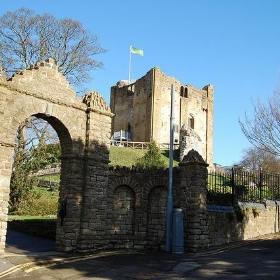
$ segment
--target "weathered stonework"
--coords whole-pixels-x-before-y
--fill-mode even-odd
[[[202,140],[196,132],[190,127],[186,127],[184,124],[180,131],[180,161],[182,161],[184,157],[190,150],[194,149],[200,154],[202,154],[203,148],[203,144]]]
[[[121,130],[131,132],[131,140],[137,142],[148,142],[152,140],[159,144],[168,144],[170,141],[170,119],[171,97],[171,86],[173,83],[174,89],[174,110],[173,114],[174,120],[174,143],[183,143],[181,152],[183,157],[189,150],[194,149],[199,152],[210,167],[213,165],[213,138],[214,90],[213,85],[208,85],[201,89],[196,88],[190,85],[183,85],[176,79],[163,73],[159,68],[155,67],[146,73],[147,74],[134,82],[123,81],[118,82],[116,86],[111,87],[110,105],[111,111],[115,113],[112,122],[112,133]],[[185,127],[192,130],[192,135],[184,133],[180,134],[180,130]]]
[[[56,239],[56,248],[60,251],[70,251],[77,247],[78,238],[84,234],[86,224],[90,224],[91,235],[95,235],[96,228],[91,215],[100,215],[107,203],[100,202],[93,204],[89,200],[107,195],[104,186],[108,180],[108,169],[111,126],[111,120],[112,114],[109,107],[104,103],[104,99],[98,93],[89,93],[84,99],[75,97],[76,94],[66,79],[57,69],[52,60],[48,60],[45,62],[39,63],[30,69],[20,71],[8,80],[3,78],[0,82],[0,121],[1,125],[0,144],[0,187],[1,191],[0,204],[1,209],[0,224],[3,234],[0,240],[0,253],[3,253],[5,245],[5,235],[9,195],[9,187],[12,168],[12,155],[15,144],[14,138],[19,125],[32,115],[43,119],[50,123],[56,131],[59,137],[62,150],[61,165],[60,202],[67,201],[67,212],[62,226],[58,221]]]
[[[52,60],[36,65],[31,69],[21,71],[8,80],[0,76],[0,121],[1,125],[0,144],[0,254],[4,253],[5,249],[10,181],[15,143],[14,138],[19,125],[32,115],[44,119],[55,129],[59,137],[62,150],[61,163],[61,180],[59,190],[59,199],[58,218],[56,230],[56,250],[63,252],[75,251],[86,252],[100,248],[128,248],[141,249],[148,248],[165,249],[166,216],[166,204],[169,181],[169,170],[152,169],[147,171],[134,168],[109,168],[109,159],[112,112],[99,93],[90,92],[82,98],[76,98],[75,93],[63,75],[59,73]],[[195,252],[202,248],[233,240],[254,237],[256,227],[259,233],[279,232],[279,204],[269,205],[259,211],[258,217],[251,218],[257,211],[250,210],[242,224],[230,216],[207,211],[207,163],[202,155],[191,146],[189,146],[190,151],[182,156],[179,167],[173,168],[173,208],[181,208],[183,214],[185,251]],[[199,139],[204,139],[201,135],[189,129],[185,137],[189,136]],[[181,93],[191,97],[192,91],[187,86]],[[141,111],[146,106],[140,105]],[[143,96],[144,92],[140,91],[139,95]],[[153,127],[155,132],[160,128]],[[229,223],[224,222],[227,217]]]
[[[207,219],[207,176],[208,172],[207,171],[208,164],[206,164],[201,155],[196,150],[191,150],[183,159],[180,163],[180,177],[181,175],[180,184],[181,196],[180,206],[184,211],[184,224],[185,242],[186,250],[189,251],[195,252],[202,248],[208,247],[209,241]]]
[[[151,170],[145,171],[136,169],[120,168],[111,168],[109,175],[109,179],[107,203],[108,207],[106,222],[108,227],[108,236],[111,244],[116,248],[133,248],[137,249],[154,248],[158,249],[164,247],[165,241],[165,228],[166,202],[168,186],[168,170]],[[109,241],[106,239],[105,244]]]

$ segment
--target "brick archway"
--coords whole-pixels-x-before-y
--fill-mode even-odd
[[[0,75],[0,119],[1,123],[0,144],[0,206],[2,215],[0,217],[1,234],[0,239],[0,254],[5,252],[5,240],[7,224],[10,179],[12,170],[13,151],[15,146],[14,138],[18,127],[27,117],[34,116],[44,119],[51,124],[57,133],[62,147],[61,170],[60,203],[66,199],[67,203],[66,215],[62,226],[58,220],[56,235],[56,250],[65,252],[81,247],[87,246],[87,240],[92,238],[92,233],[96,234],[94,223],[90,221],[90,216],[93,212],[98,216],[102,210],[105,202],[95,205],[88,201],[88,197],[98,197],[106,195],[106,190],[100,191],[99,186],[108,180],[109,144],[112,114],[104,99],[97,92],[90,92],[82,98],[78,98],[66,79],[58,70],[51,59],[34,66],[30,69],[20,71],[8,80],[5,76]]]

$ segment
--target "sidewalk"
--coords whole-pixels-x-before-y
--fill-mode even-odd
[[[20,247],[16,248],[17,253],[7,252],[13,248],[8,249],[5,256],[1,259],[0,266],[0,279],[18,279],[39,280],[64,280],[69,279],[77,280],[100,279],[105,280],[109,279],[116,280],[143,279],[163,280],[170,279],[174,280],[183,279],[213,279],[217,280],[224,279],[253,279],[255,280],[280,279],[280,234],[275,234],[262,237],[257,240],[250,240],[221,246],[202,251],[196,254],[173,254],[164,252],[140,251],[133,251],[129,250],[123,251],[105,251],[90,255],[78,255],[62,254],[51,251],[38,251],[39,245],[37,245],[37,251],[26,253],[26,251],[20,252]]]

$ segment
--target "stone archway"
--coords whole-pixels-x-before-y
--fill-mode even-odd
[[[109,148],[110,143],[111,123],[112,114],[104,99],[97,92],[90,92],[83,98],[78,98],[66,79],[58,70],[51,59],[36,65],[31,69],[23,70],[14,75],[11,79],[7,80],[5,76],[0,76],[0,120],[1,124],[0,143],[0,206],[1,210],[0,221],[1,230],[0,239],[0,254],[5,252],[5,240],[7,224],[10,178],[12,170],[12,158],[15,145],[14,139],[17,128],[24,120],[32,115],[45,120],[51,124],[58,134],[62,146],[61,169],[60,204],[67,201],[66,214],[63,224],[57,223],[56,242],[56,250],[64,252],[71,251],[78,247],[85,248],[91,246],[92,240],[100,235],[103,229],[100,222],[96,223],[103,214],[106,199],[102,199],[106,194],[107,189],[103,186],[107,184],[108,178]],[[93,202],[100,199],[104,201],[99,203]],[[92,218],[94,214],[94,223]]]

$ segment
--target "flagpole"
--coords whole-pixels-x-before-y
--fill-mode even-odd
[[[130,52],[129,59],[129,71],[128,80],[130,84],[130,79],[131,65],[131,44],[130,46],[130,50],[129,54]]]

